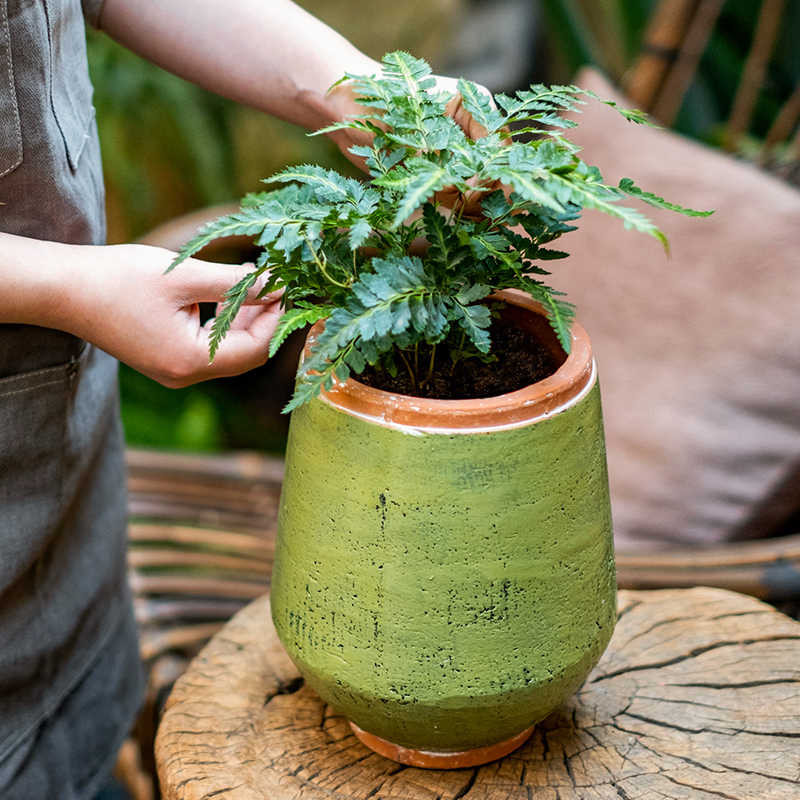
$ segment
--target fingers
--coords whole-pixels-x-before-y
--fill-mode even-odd
[[[274,302],[270,305],[249,307],[241,310],[218,349],[212,362],[204,364],[200,375],[196,380],[204,380],[211,377],[227,377],[239,374],[264,364],[268,357],[269,345],[282,312],[277,303]],[[205,327],[201,330],[199,338],[207,355],[211,333],[210,329]]]
[[[471,114],[464,106],[462,97],[460,93],[453,96],[448,102],[445,108],[446,115],[451,117],[462,129],[467,136],[474,141],[487,135],[488,131],[484,126],[475,121]]]
[[[279,317],[284,311],[280,309],[278,299],[274,299],[270,302],[267,301],[256,304],[246,305],[241,308],[230,326],[230,330],[237,330],[248,329],[256,320],[258,316],[267,313],[277,313]],[[212,328],[216,318],[211,316],[204,324],[203,327],[208,330]]]
[[[173,282],[182,305],[189,305],[200,302],[222,302],[226,293],[253,271],[255,265],[249,264],[231,265],[205,261],[198,259],[189,259],[164,278]],[[257,278],[253,286],[249,288],[245,304],[270,304],[282,295],[282,290],[271,292],[263,297],[258,297],[268,278],[268,274],[264,273]]]

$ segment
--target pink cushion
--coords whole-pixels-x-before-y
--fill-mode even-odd
[[[606,426],[613,513],[618,544],[652,548],[677,542],[702,544],[771,533],[762,506],[800,468],[800,191],[753,167],[668,131],[631,124],[607,107],[590,100],[569,137],[583,148],[583,159],[598,166],[609,184],[630,176],[640,187],[681,205],[717,211],[708,219],[692,219],[629,202],[647,212],[669,236],[673,255],[668,259],[655,239],[624,229],[620,222],[593,211],[586,211],[578,229],[557,244],[573,257],[553,264],[552,285],[567,292],[593,342],[600,373]],[[625,106],[630,106],[599,74],[586,69],[575,82]],[[800,509],[800,484],[793,494]]]

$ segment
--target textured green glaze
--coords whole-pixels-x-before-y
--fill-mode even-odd
[[[293,413],[279,521],[279,535],[272,589],[273,617],[280,639],[310,685],[330,704],[363,729],[404,747],[447,751],[486,746],[508,738],[543,718],[576,691],[609,643],[616,615],[613,551],[599,391],[596,384],[584,398],[552,418],[505,430],[475,433],[411,433],[361,420],[318,399]]]

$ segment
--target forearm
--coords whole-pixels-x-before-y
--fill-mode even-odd
[[[0,323],[20,323],[55,328],[72,332],[68,323],[68,313],[64,290],[70,280],[68,276],[79,251],[75,246],[26,238],[0,232],[0,285],[4,302],[0,306]]]
[[[260,285],[253,286],[247,305],[234,320],[230,333],[219,349],[213,364],[209,364],[209,329],[200,324],[199,302],[221,302],[226,291],[250,270],[245,266],[217,264],[191,259],[169,274],[164,274],[175,255],[167,250],[141,245],[88,246],[57,244],[0,233],[0,291],[4,300],[0,310],[0,323],[23,323],[62,330],[89,341],[125,363],[168,386],[176,387],[215,377],[238,374],[265,362],[270,339],[280,316],[279,301],[276,297],[257,298]]]
[[[239,0],[235,3],[225,3],[220,0],[106,0],[100,20],[101,28],[125,46],[166,69],[223,96],[312,130],[339,120],[347,113],[353,113],[352,101],[346,92],[325,93],[345,72],[366,73],[379,71],[380,65],[360,52],[336,32],[288,0]]]

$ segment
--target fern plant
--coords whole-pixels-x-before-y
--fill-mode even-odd
[[[317,133],[348,128],[368,134],[370,144],[351,147],[351,152],[363,159],[371,180],[363,182],[311,165],[286,169],[267,181],[287,185],[246,198],[239,212],[211,222],[183,247],[172,268],[219,236],[252,235],[262,250],[252,272],[229,291],[212,327],[211,358],[256,279],[266,273],[265,293],[282,287],[285,312],[271,344],[270,356],[293,330],[325,318],[325,328],[299,370],[297,387],[287,411],[370,365],[393,374],[406,368],[417,385],[434,362],[433,354],[422,367],[419,351],[447,353],[452,361],[490,355],[492,311],[486,299],[496,290],[512,288],[527,292],[546,308],[549,321],[567,353],[574,307],[545,282],[547,264],[568,254],[548,246],[570,230],[584,208],[595,208],[619,219],[627,227],[654,236],[668,247],[663,233],[643,213],[617,203],[626,196],[692,216],[709,214],[682,208],[641,190],[626,178],[617,187],[606,185],[598,168],[584,163],[563,133],[576,124],[560,113],[577,110],[585,95],[618,107],[574,86],[534,86],[511,97],[500,94],[493,100],[467,80],[457,84],[465,108],[487,133],[473,142],[444,110],[452,95],[438,89],[428,64],[400,51],[385,56],[381,76],[347,75],[365,112]],[[436,196],[442,189],[461,198],[446,210]],[[412,243],[422,236],[428,243],[423,255],[411,255]],[[629,121],[645,122],[641,112],[618,109]],[[480,214],[465,214],[466,199],[478,200]]]

